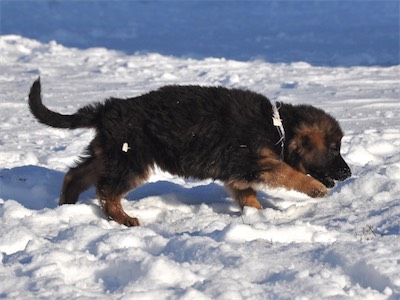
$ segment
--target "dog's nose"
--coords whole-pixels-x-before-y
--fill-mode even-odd
[[[333,172],[331,172],[332,178],[337,180],[342,181],[351,176],[351,171],[349,167],[340,154],[334,160],[332,163],[331,167]]]
[[[346,179],[347,178],[348,178],[352,175],[351,171],[349,167],[344,167],[346,168],[342,168],[339,173],[339,176],[338,180],[342,181]]]

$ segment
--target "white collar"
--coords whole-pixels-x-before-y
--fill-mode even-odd
[[[284,151],[285,135],[285,131],[283,126],[281,116],[280,118],[279,110],[281,106],[277,107],[276,104],[277,103],[272,103],[272,115],[273,125],[276,127],[279,134],[280,138],[276,144],[274,145],[281,143],[281,148],[280,159],[283,160],[284,156]]]

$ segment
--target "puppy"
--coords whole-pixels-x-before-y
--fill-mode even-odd
[[[352,175],[350,169],[339,153],[343,133],[338,123],[332,116],[317,108],[308,105],[272,104],[265,96],[249,91],[219,87],[183,86],[167,86],[137,97],[125,99],[110,98],[103,102],[85,106],[72,115],[64,115],[50,110],[42,104],[40,78],[32,84],[29,96],[29,109],[39,122],[55,128],[94,128],[97,132],[77,165],[69,170],[65,176],[59,204],[75,204],[83,191],[94,185],[101,207],[108,218],[127,226],[139,226],[139,220],[128,215],[121,206],[121,199],[129,191],[144,183],[155,165],[175,175],[200,179],[209,178],[222,181],[241,207],[248,206],[262,208],[256,197],[256,189],[263,186],[280,187],[304,193],[311,197],[325,197],[328,192],[327,188],[335,185],[334,179],[341,181]]]

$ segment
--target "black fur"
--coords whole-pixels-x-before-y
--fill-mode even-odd
[[[176,175],[201,179],[211,178],[224,181],[234,179],[250,181],[256,179],[261,170],[256,162],[259,149],[266,147],[280,150],[280,146],[275,144],[279,139],[278,132],[272,124],[270,102],[266,97],[252,92],[234,89],[230,90],[222,87],[178,86],[167,86],[136,98],[124,99],[111,98],[100,104],[85,106],[72,115],[63,115],[50,111],[42,104],[40,94],[40,80],[33,84],[29,98],[29,102],[32,113],[40,122],[53,127],[73,129],[83,127],[92,127],[97,129],[95,141],[99,142],[111,159],[121,161],[121,166],[129,170],[142,172],[150,165],[157,164],[164,170]],[[122,146],[126,141],[131,148],[127,153],[121,151]]]
[[[32,114],[36,117],[38,121],[49,126],[57,128],[66,128],[70,129],[83,128],[89,128],[97,126],[96,120],[98,116],[96,115],[97,109],[93,106],[87,106],[81,109],[76,113],[72,115],[63,115],[56,112],[50,110],[42,104],[41,95],[41,89],[40,78],[33,83],[30,91],[29,98],[29,107]]]

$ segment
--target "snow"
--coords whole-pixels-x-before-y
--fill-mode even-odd
[[[261,60],[240,61],[226,58],[169,56],[158,53],[128,53],[102,48],[79,49],[64,46],[55,41],[39,41],[16,35],[0,35],[0,42],[0,275],[0,298],[13,299],[255,299],[400,299],[400,66],[361,66],[357,62],[349,67],[313,65],[309,62],[272,63]],[[259,196],[264,209],[259,211],[249,207],[241,211],[219,182],[182,179],[156,169],[149,181],[126,196],[122,203],[128,213],[139,218],[142,227],[128,228],[107,220],[98,205],[93,188],[84,193],[76,205],[56,206],[64,175],[94,134],[89,130],[70,131],[45,127],[34,120],[27,107],[27,96],[31,83],[41,76],[44,101],[50,108],[63,113],[72,113],[83,105],[110,97],[131,97],[167,84],[221,85],[254,90],[274,100],[311,104],[326,110],[338,119],[345,133],[342,145],[342,155],[352,169],[354,176],[332,188],[325,199],[312,199],[300,193],[278,189],[261,190]]]
[[[0,49],[3,54],[1,82],[0,195],[1,296],[7,298],[96,298],[235,299],[351,297],[373,299],[397,299],[400,295],[400,245],[399,241],[400,191],[400,143],[399,66],[385,67],[314,67],[306,63],[275,64],[259,61],[242,62],[224,59],[183,59],[156,54],[128,55],[116,51],[97,48],[82,50],[65,47],[55,42],[43,43],[18,36],[9,35],[0,37]],[[247,88],[263,93],[274,99],[295,103],[309,103],[323,108],[338,118],[345,132],[341,153],[351,166],[354,176],[333,188],[324,200],[311,199],[299,193],[282,189],[260,191],[261,201],[265,210],[246,208],[243,213],[218,182],[185,180],[156,170],[148,183],[127,195],[122,203],[127,211],[141,220],[142,227],[128,228],[106,220],[97,203],[92,189],[82,195],[81,202],[75,205],[58,207],[57,202],[63,175],[89,141],[93,132],[83,130],[69,131],[48,128],[36,122],[27,109],[26,101],[30,83],[40,75],[42,80],[44,100],[52,109],[68,113],[85,104],[112,96],[124,97],[137,95],[166,84],[203,84]]]

